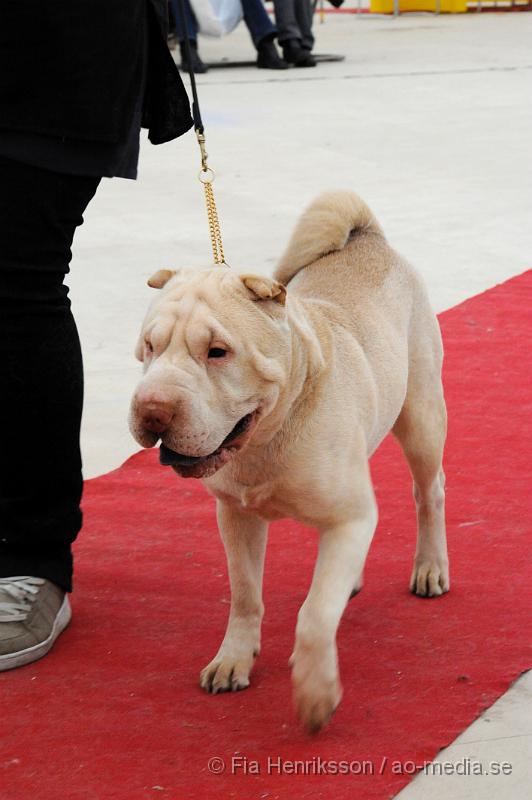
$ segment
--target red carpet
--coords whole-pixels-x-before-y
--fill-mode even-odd
[[[116,472],[87,483],[84,504],[87,524],[78,544],[74,621],[48,659],[1,676],[0,798],[6,800],[141,800],[145,798],[243,798],[381,799],[393,796],[412,776],[398,773],[396,762],[418,763],[431,758],[499,697],[532,661],[528,645],[532,588],[528,524],[531,490],[526,428],[530,418],[530,305],[532,271],[459,305],[441,316],[446,350],[445,380],[450,420],[446,465],[452,591],[440,600],[422,600],[407,591],[415,540],[415,518],[407,469],[394,442],[387,441],[374,460],[373,471],[380,507],[380,523],[368,561],[364,591],[349,604],[338,637],[345,697],[329,728],[315,738],[301,732],[292,714],[288,667],[297,610],[305,596],[315,556],[315,534],[288,520],[272,527],[266,570],[263,648],[249,691],[209,697],[198,688],[198,672],[217,650],[228,610],[228,589],[224,556],[216,529],[212,502],[198,481],[182,481],[156,464],[156,451],[139,453]],[[372,761],[375,774],[312,775],[278,775],[279,760],[312,759],[318,772],[318,760]],[[258,760],[261,774],[230,774],[231,756]],[[224,758],[228,767],[223,775],[210,774],[207,764],[212,757]],[[269,755],[274,773],[267,775]]]

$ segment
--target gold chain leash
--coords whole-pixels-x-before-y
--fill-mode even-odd
[[[200,148],[201,154],[201,161],[202,167],[198,177],[204,188],[205,198],[211,242],[214,260],[214,264],[221,264],[225,265],[225,260],[221,233],[218,215],[212,186],[215,176],[214,171],[209,167],[207,162],[208,156],[206,149],[205,135],[196,129],[196,134]]]

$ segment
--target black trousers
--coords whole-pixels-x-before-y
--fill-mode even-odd
[[[84,211],[97,189],[100,178],[61,174],[20,163],[0,156],[0,577],[29,575],[47,578],[71,592],[73,570],[71,546],[81,527],[82,518],[80,508],[82,481],[79,437],[83,397],[83,370],[80,344],[64,280],[71,258],[71,246],[76,227],[82,224]]]

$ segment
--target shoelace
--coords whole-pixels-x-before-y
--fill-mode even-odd
[[[18,622],[26,619],[41,586],[45,583],[45,579],[29,576],[17,576],[19,577],[0,578],[0,596],[5,595],[14,599],[6,601],[0,601],[0,622]]]

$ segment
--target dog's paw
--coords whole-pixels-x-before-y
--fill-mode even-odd
[[[342,690],[336,665],[336,653],[332,657],[318,658],[314,653],[301,653],[297,647],[291,659],[294,705],[298,716],[305,728],[311,733],[316,733],[328,723],[341,700]]]
[[[432,597],[439,596],[448,591],[450,587],[449,574],[449,567],[446,559],[434,558],[423,558],[415,561],[410,583],[410,590],[417,595],[423,597]]]
[[[200,686],[209,693],[215,694],[230,691],[237,691],[247,688],[250,682],[249,677],[257,651],[244,652],[221,650],[217,655],[202,671],[200,675]]]
[[[297,715],[303,725],[309,733],[316,733],[328,724],[342,698],[342,691],[340,683],[336,681],[329,685],[323,685],[318,688],[299,685],[294,692],[294,699]]]

